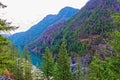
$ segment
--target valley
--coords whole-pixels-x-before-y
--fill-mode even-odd
[[[119,80],[120,78],[120,68],[119,70],[120,65],[119,61],[120,61],[120,27],[120,1],[118,0],[89,0],[84,7],[79,10],[71,7],[65,7],[60,10],[58,14],[54,15],[51,14],[46,16],[43,20],[34,25],[28,30],[27,31],[14,34],[9,37],[3,37],[7,35],[0,36],[0,49],[2,54],[0,56],[0,64],[5,64],[1,66],[0,65],[0,70],[1,70],[0,74],[2,74],[8,77],[9,78],[13,78],[10,75],[17,74],[15,76],[15,80],[70,80]],[[1,32],[3,30],[7,30],[11,29],[11,27],[6,25],[7,23],[1,20],[1,25],[5,27],[6,28],[0,28]],[[33,71],[33,73],[31,72],[33,66],[36,66],[37,70],[41,76],[35,75],[38,73]],[[7,74],[3,69],[7,70],[10,74]],[[17,76],[18,76],[21,75],[20,77],[16,77]],[[5,60],[8,59],[8,62]],[[19,71],[17,72],[14,71]]]

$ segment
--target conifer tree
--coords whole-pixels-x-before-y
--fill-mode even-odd
[[[28,51],[28,47],[26,45],[23,52],[23,56],[24,60],[23,58],[24,62],[23,60],[24,72],[24,80],[32,80],[32,74],[31,69],[32,71],[32,65],[30,60],[30,56]]]
[[[53,80],[59,80],[59,74],[57,73],[59,73],[58,69],[58,65],[59,64],[55,63],[53,71]]]
[[[58,69],[58,80],[71,80],[71,76],[70,63],[69,57],[66,49],[66,44],[65,40],[63,40],[59,51],[57,62],[58,66],[57,65]]]
[[[89,80],[106,80],[105,77],[106,75],[107,77],[107,72],[104,70],[106,65],[108,64],[104,64],[106,63],[102,60],[100,58],[98,54],[95,54],[90,65],[89,66],[90,70],[88,71],[87,78]]]
[[[12,51],[7,47],[9,43],[8,39],[3,37],[0,35],[0,74],[4,74],[3,73],[6,68],[10,68],[9,69],[13,66],[11,65],[15,65],[13,63],[15,62],[13,61],[15,60],[11,59],[11,54],[13,54],[9,51]],[[12,23],[6,22],[6,20],[4,20],[0,19],[0,33],[5,31],[8,32],[8,31],[16,29],[17,28],[9,25]],[[0,2],[0,9],[7,7],[7,6],[3,4]]]
[[[52,54],[50,52],[48,46],[45,50],[45,55],[43,57],[43,70],[45,77],[45,79],[50,80],[50,77],[53,76],[53,70],[54,62],[52,56]]]
[[[24,80],[24,74],[23,76],[24,71],[23,64],[22,66],[23,62],[22,58],[18,57],[20,58],[17,59],[16,66],[15,79],[16,80]]]
[[[13,73],[15,73],[15,80],[26,80],[24,79],[25,77],[24,78],[25,73],[24,75],[25,71],[24,65],[25,61],[25,58],[24,60],[22,54],[21,56],[22,52],[21,54],[20,49],[19,47],[16,51],[17,52],[16,56],[17,54],[16,64],[15,65],[16,69],[14,70],[17,70]]]

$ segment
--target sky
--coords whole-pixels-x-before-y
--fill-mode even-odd
[[[75,8],[81,9],[86,3],[87,2],[89,1],[87,0],[0,0],[0,2],[1,2],[6,5],[7,5],[7,8],[5,8],[0,10],[0,18],[5,19],[7,19],[8,22],[12,22],[12,25],[19,26],[19,28],[13,32],[10,33],[22,32],[27,30],[32,26],[36,24],[42,20],[46,15],[51,14],[56,14],[63,8],[67,6],[69,6]]]

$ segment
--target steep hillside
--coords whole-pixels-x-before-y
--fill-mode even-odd
[[[62,38],[66,38],[67,42],[67,48],[69,53],[77,53],[81,55],[85,54],[86,53],[90,53],[91,49],[96,50],[98,50],[102,48],[100,47],[107,46],[104,40],[103,41],[106,32],[108,32],[112,31],[115,27],[113,23],[112,24],[112,19],[111,14],[114,13],[120,13],[120,3],[115,0],[90,0],[79,12],[70,19],[67,21],[63,23],[60,23],[53,25],[49,28],[40,36],[35,40],[33,44],[29,45],[29,50],[34,52],[43,53],[46,46],[50,46],[49,47],[53,53],[58,53],[59,46],[61,42]]]
[[[15,34],[10,37],[10,40],[16,44],[18,46],[25,47],[23,46],[31,42],[39,36],[45,31],[43,30],[46,30],[49,26],[59,22],[63,22],[68,19],[77,12],[78,12],[78,9],[75,9],[70,7],[66,7],[61,10],[60,11],[57,15],[48,15],[41,21],[35,25],[31,27],[28,31],[24,32],[18,33]]]

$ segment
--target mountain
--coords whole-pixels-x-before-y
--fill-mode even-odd
[[[53,25],[49,28],[32,43],[29,46],[29,50],[33,52],[37,52],[41,54],[44,53],[44,50],[46,46],[48,46],[54,54],[58,53],[59,49],[59,45],[60,45],[62,39],[65,38],[67,42],[67,49],[69,53],[77,53],[81,55],[92,52],[91,50],[99,50],[103,48],[101,47],[107,46],[107,45],[104,40],[105,36],[106,36],[105,33],[107,32],[111,32],[115,27],[114,23],[113,25],[112,13],[120,13],[120,3],[115,0],[89,0],[87,4],[76,14],[70,18],[70,19],[66,21],[61,23],[57,23]]]
[[[41,21],[35,25],[30,28],[30,29],[25,32],[23,32],[17,33],[13,35],[8,39],[11,39],[9,40],[13,42],[18,46],[23,47],[28,44],[30,43],[43,33],[49,26],[55,24],[59,22],[63,22],[70,18],[72,16],[79,11],[77,10],[79,9],[75,9],[70,7],[66,7],[61,10],[60,11],[57,15],[48,15]]]

